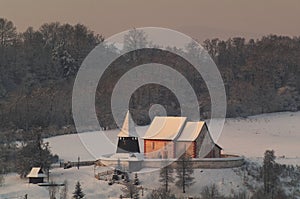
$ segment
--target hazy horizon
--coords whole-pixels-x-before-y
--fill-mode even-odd
[[[13,21],[19,31],[24,31],[30,26],[38,29],[42,24],[52,22],[68,23],[72,24],[81,23],[87,26],[96,33],[108,37],[119,32],[135,27],[155,26],[175,29],[201,41],[207,38],[213,38],[218,37],[222,39],[226,39],[230,37],[239,36],[250,38],[257,38],[264,35],[273,34],[292,36],[300,36],[300,26],[297,24],[300,17],[300,2],[296,0],[281,1],[277,0],[270,0],[262,2],[258,0],[248,1],[239,1],[229,0],[219,1],[203,0],[199,1],[195,0],[185,2],[177,0],[167,1],[160,1],[156,0],[148,2],[137,0],[124,0],[120,1],[112,0],[99,1],[95,0],[84,1],[76,0],[66,0],[62,1],[56,0],[50,1],[28,0],[24,1],[10,0],[0,0],[0,17]]]

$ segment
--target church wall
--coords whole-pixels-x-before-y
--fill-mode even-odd
[[[145,157],[148,158],[160,159],[161,158],[173,158],[174,156],[174,143],[173,141],[165,140],[151,140],[145,139],[144,142],[144,149]]]

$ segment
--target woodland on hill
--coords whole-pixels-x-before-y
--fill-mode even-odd
[[[44,136],[49,136],[75,132],[71,109],[73,84],[78,70],[83,60],[94,47],[104,41],[104,37],[95,33],[84,25],[80,24],[75,25],[55,23],[46,23],[37,30],[30,27],[24,32],[18,32],[13,23],[6,19],[0,18],[0,133],[14,132],[17,139],[21,138],[21,134],[35,128],[42,128]],[[227,98],[227,117],[244,117],[256,114],[284,111],[296,111],[300,109],[300,36],[291,38],[286,36],[269,35],[255,40],[248,40],[239,37],[231,38],[225,41],[218,39],[205,40],[202,44],[211,56],[220,70],[225,86]],[[182,73],[190,82],[198,96],[202,119],[210,116],[210,100],[208,92],[204,83],[192,70],[185,70],[185,64],[173,55],[167,53],[163,59],[158,56],[158,51],[149,51],[130,61],[126,61],[122,57],[113,63],[107,72],[106,76],[100,80],[96,96],[96,107],[100,125],[107,129],[115,128],[110,109],[110,95],[114,85],[123,74],[134,65],[139,64],[141,59],[157,60],[163,63],[174,65],[175,69]],[[141,125],[150,123],[148,112],[151,104],[163,104],[170,115],[180,115],[180,108],[176,96],[165,87],[153,84],[140,87],[131,98],[130,107],[134,120]],[[132,38],[130,36],[123,43],[130,47]],[[139,42],[147,43],[146,39],[141,32]],[[112,48],[110,53],[118,53]],[[192,49],[187,48],[187,53]]]

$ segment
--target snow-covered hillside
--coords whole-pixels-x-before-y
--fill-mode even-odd
[[[294,164],[300,165],[299,140],[300,142],[300,112],[285,112],[260,115],[246,118],[241,118],[227,119],[221,137],[217,141],[224,149],[224,153],[237,154],[242,155],[253,160],[261,162],[265,149],[274,149],[277,156],[277,161],[281,163]],[[94,160],[101,155],[111,153],[115,151],[116,136],[118,131],[114,130],[105,132],[107,138],[102,136],[100,132],[90,132],[79,135],[67,135],[50,138],[46,140],[50,143],[52,152],[59,155],[62,160],[69,161],[77,161],[78,156],[83,160]],[[94,178],[94,166],[87,166],[89,167],[73,168],[66,170],[59,168],[51,170],[51,180],[62,183],[65,179],[68,180],[69,197],[74,189],[75,183],[80,180],[83,190],[86,194],[86,198],[101,198],[118,197],[121,193],[121,185],[116,185],[110,186],[104,181],[100,181]],[[240,191],[244,189],[242,177],[236,174],[235,169],[197,169],[195,172],[196,183],[187,190],[190,195],[199,195],[202,187],[213,183],[218,185],[220,191],[224,194],[230,194],[231,190]],[[26,180],[20,180],[16,174],[10,174],[6,176],[4,186],[0,188],[0,198],[6,198],[23,196],[27,193],[29,198],[49,198],[47,189],[36,185],[28,184]],[[146,168],[139,176],[142,184],[145,188],[154,188],[159,186],[158,179],[158,171],[149,172],[145,172]],[[138,132],[141,136],[148,127],[139,127]],[[180,196],[180,189],[176,188],[172,185],[171,190]],[[142,141],[139,146],[142,148]],[[147,194],[147,189],[144,193]]]

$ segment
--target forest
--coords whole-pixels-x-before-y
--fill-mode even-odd
[[[36,30],[29,26],[25,32],[19,32],[13,22],[0,17],[0,134],[13,133],[15,139],[22,139],[22,134],[36,128],[41,128],[43,137],[76,132],[72,116],[72,90],[75,77],[82,62],[91,50],[104,41],[104,36],[95,33],[83,24],[70,25],[57,22],[44,24]],[[268,35],[258,39],[248,39],[237,37],[221,40],[217,38],[205,40],[201,43],[213,59],[221,73],[225,86],[227,98],[227,117],[244,117],[257,114],[284,111],[298,111],[300,107],[300,37],[293,37],[273,35]],[[145,125],[150,123],[148,112],[151,104],[156,103],[163,104],[170,115],[180,115],[180,108],[173,94],[166,88],[156,85],[147,85],[138,89],[132,96],[130,103],[130,107],[134,120],[140,125]],[[116,61],[109,74],[104,78],[96,93],[96,107],[100,125],[106,129],[111,129],[116,127],[110,112],[110,95],[114,85],[126,69],[130,69],[131,62],[121,65]],[[191,83],[199,98],[201,118],[208,118],[210,114],[210,99],[205,84],[200,81]],[[187,79],[195,79],[195,73],[184,70],[184,65],[177,65],[177,70],[184,74]],[[149,52],[152,56],[156,56],[154,52]],[[170,55],[169,60],[175,60]]]

